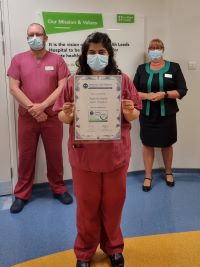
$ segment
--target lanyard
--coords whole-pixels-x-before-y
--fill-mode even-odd
[[[159,75],[159,88],[160,92],[163,92],[164,90],[164,73],[165,73],[169,70],[170,64],[170,62],[169,61],[165,61],[165,65],[162,69],[155,71],[150,69],[150,65],[148,62],[145,66],[145,69],[149,76],[147,83],[147,90],[149,94],[151,92],[151,88],[153,77],[153,75],[158,73]],[[160,100],[161,116],[165,116],[165,110],[164,99],[162,99]],[[150,112],[150,100],[147,100],[146,111],[146,116],[149,116]]]

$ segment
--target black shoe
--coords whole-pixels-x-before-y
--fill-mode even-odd
[[[76,267],[90,267],[90,262],[79,261],[79,259],[76,264]]]
[[[65,192],[61,194],[54,194],[54,197],[58,199],[61,203],[66,204],[71,204],[73,202],[73,198],[72,197],[68,192]]]
[[[16,197],[10,208],[10,212],[13,213],[17,213],[21,212],[25,205],[27,201]]]
[[[148,186],[143,185],[142,187],[143,191],[147,192],[151,190],[151,186],[152,178],[145,178],[144,181],[147,180],[151,181],[150,182],[150,185]]]
[[[166,179],[166,183],[169,187],[173,187],[175,184],[174,178],[172,173],[165,173]],[[173,181],[168,181],[167,178],[168,175],[171,175],[173,177]]]
[[[124,267],[124,258],[122,254],[123,253],[116,253],[118,254],[109,255],[110,260],[111,262],[111,266],[114,267]]]

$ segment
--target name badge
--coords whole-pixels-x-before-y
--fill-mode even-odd
[[[54,70],[54,66],[45,66],[45,70],[48,71]]]
[[[167,74],[163,75],[167,78],[172,78],[172,74],[165,73]]]

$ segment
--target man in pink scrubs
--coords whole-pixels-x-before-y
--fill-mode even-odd
[[[15,200],[10,209],[11,213],[17,213],[21,211],[31,196],[35,170],[36,152],[40,135],[43,142],[46,155],[47,169],[47,175],[54,197],[64,204],[70,204],[73,200],[71,196],[67,191],[66,185],[63,180],[63,169],[62,146],[63,128],[62,123],[58,120],[56,112],[52,111],[52,106],[65,85],[67,78],[70,74],[67,66],[61,56],[57,55],[46,50],[45,45],[48,38],[42,25],[33,22],[27,29],[27,41],[31,50],[16,55],[12,60],[11,64],[8,70],[10,92],[19,103],[18,130],[19,163],[18,170],[18,181],[14,190]]]

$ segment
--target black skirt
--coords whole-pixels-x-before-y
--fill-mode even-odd
[[[176,117],[176,113],[169,116],[160,117],[160,112],[154,112],[149,115],[151,116],[146,116],[143,114],[140,115],[140,137],[143,144],[143,145],[153,147],[168,147],[175,143],[177,140],[177,130]]]

